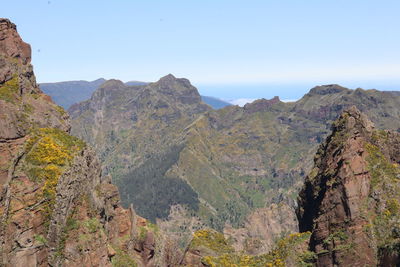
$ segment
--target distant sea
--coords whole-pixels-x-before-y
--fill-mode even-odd
[[[318,85],[336,83],[342,86],[352,89],[358,88],[369,89],[375,89],[385,91],[396,91],[400,90],[400,82],[382,81],[384,82],[346,82],[342,83],[338,82],[324,83],[310,83],[288,84],[258,84],[252,83],[244,84],[195,84],[201,95],[212,96],[235,104],[239,104],[262,98],[269,99],[273,98],[275,96],[279,96],[282,101],[295,101],[301,98],[304,94],[308,93],[310,89]]]

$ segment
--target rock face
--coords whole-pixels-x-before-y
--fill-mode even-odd
[[[398,229],[400,201],[400,167],[400,135],[389,131],[375,130],[372,122],[356,108],[352,107],[343,113],[337,121],[333,124],[332,133],[320,147],[314,159],[314,167],[306,179],[305,184],[299,196],[299,207],[297,211],[300,231],[311,231],[310,249],[317,253],[317,266],[393,266],[400,263],[400,259],[398,250],[399,240]]]
[[[111,183],[110,177],[102,175],[99,161],[92,149],[79,139],[69,135],[69,117],[64,110],[53,103],[37,86],[30,62],[30,46],[22,41],[16,30],[16,26],[6,19],[0,19],[0,181],[1,187],[0,202],[0,266],[7,266],[123,266],[152,266],[154,259],[154,234],[148,228],[147,221],[136,215],[133,209],[127,210],[120,207],[118,190]],[[138,228],[147,230],[139,236]]]
[[[16,26],[7,19],[0,19],[0,82],[2,86],[0,90],[0,98],[2,101],[0,107],[1,119],[0,136],[1,140],[16,139],[25,135],[29,128],[34,125],[43,126],[45,125],[65,130],[69,130],[68,115],[57,107],[47,96],[43,94],[37,86],[30,62],[31,58],[30,54],[31,50],[29,45],[23,42],[16,31]]]
[[[256,209],[248,215],[244,222],[244,226],[241,228],[234,228],[229,225],[225,225],[223,232],[225,237],[232,242],[232,245],[236,251],[241,251],[253,255],[258,255],[271,250],[275,245],[277,239],[286,234],[293,233],[298,231],[298,224],[292,207],[283,202],[277,204],[273,203],[269,207]]]

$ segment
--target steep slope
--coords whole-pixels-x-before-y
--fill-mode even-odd
[[[0,151],[1,167],[0,180],[2,188],[0,194],[0,266],[7,266],[132,266],[153,266],[155,245],[154,234],[146,220],[135,215],[134,209],[126,210],[119,205],[119,196],[116,187],[111,184],[110,178],[101,174],[100,164],[92,149],[79,139],[68,134],[70,128],[67,114],[37,87],[30,60],[30,46],[22,41],[16,30],[16,26],[7,19],[0,19]]]
[[[283,232],[296,232],[296,218],[293,207],[304,177],[312,168],[313,156],[319,145],[330,132],[330,125],[343,110],[354,104],[372,118],[378,127],[398,131],[400,127],[400,98],[387,93],[374,90],[352,90],[335,85],[317,86],[299,101],[292,103],[282,103],[279,98],[258,100],[243,107],[231,106],[218,110],[210,110],[201,105],[195,88],[190,87],[196,97],[193,103],[182,103],[180,89],[182,80],[167,76],[156,83],[137,87],[128,87],[117,81],[105,85],[94,93],[91,100],[72,107],[69,111],[73,119],[73,132],[95,146],[100,155],[106,171],[116,177],[115,182],[119,187],[124,205],[133,203],[139,214],[149,219],[166,218],[172,205],[179,204],[186,206],[207,225],[220,230],[226,228],[225,232],[238,242],[235,247],[247,247],[249,252],[257,253],[268,250],[273,242]],[[267,231],[259,231],[262,222],[283,227],[269,227]],[[265,214],[274,214],[273,219],[265,218]],[[277,205],[283,208],[273,210],[272,205]]]
[[[90,98],[92,94],[100,85],[106,81],[105,79],[101,78],[90,82],[88,81],[70,81],[51,83],[40,83],[39,86],[44,93],[50,96],[55,103],[67,109],[72,105],[79,102],[84,101]]]
[[[379,130],[375,130],[372,122],[356,108],[353,107],[343,113],[337,121],[333,124],[332,133],[320,147],[314,159],[314,167],[306,179],[304,186],[300,193],[298,213],[300,231],[311,231],[310,249],[316,253],[318,266],[396,266],[400,263],[399,240],[398,229],[400,201],[400,134],[394,132]]]
[[[312,168],[312,156],[320,143],[330,131],[330,124],[343,110],[354,103],[368,114],[380,128],[399,129],[400,123],[400,99],[383,92],[372,90],[350,90],[334,85],[313,88],[309,93],[296,103],[283,103],[277,98],[270,100],[258,100],[241,108],[236,106],[228,107],[221,110],[206,113],[189,128],[187,142],[180,154],[179,160],[171,169],[169,173],[188,181],[203,200],[217,211],[220,226],[227,220],[234,224],[242,221],[246,214],[252,210],[265,207],[272,203],[286,202],[290,206],[305,175]]]
[[[169,211],[169,207],[174,204],[184,204],[190,206],[194,210],[198,209],[197,193],[183,180],[172,177],[164,180],[166,171],[176,162],[184,141],[183,129],[193,122],[200,114],[212,108],[201,102],[201,98],[196,89],[185,79],[177,79],[171,75],[167,75],[157,82],[142,86],[128,86],[117,80],[109,80],[95,92],[90,100],[73,106],[68,110],[74,119],[73,133],[92,144],[99,153],[105,167],[105,171],[112,174],[115,183],[119,186],[123,201],[127,207],[132,202],[140,215],[153,220],[157,218],[167,218]]]

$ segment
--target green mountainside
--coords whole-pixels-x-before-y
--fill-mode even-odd
[[[196,89],[185,79],[177,79],[171,75],[167,75],[157,82],[142,86],[127,86],[118,80],[109,80],[96,91],[90,100],[73,106],[69,109],[71,116],[75,118],[73,133],[83,138],[94,145],[104,163],[104,172],[112,174],[114,180],[123,195],[123,203],[127,205],[132,202],[140,214],[144,214],[153,220],[167,217],[171,204],[186,204],[194,210],[198,209],[198,201],[197,193],[184,180],[173,177],[167,180],[163,179],[167,171],[178,160],[180,151],[184,145],[183,129],[195,120],[199,115],[212,109],[207,105],[201,102],[201,98]],[[135,179],[126,179],[124,175],[140,171],[140,175]],[[149,204],[153,208],[148,208]]]
[[[106,80],[102,78],[90,82],[82,80],[76,81],[69,81],[50,83],[40,83],[39,85],[43,92],[52,97],[53,101],[64,108],[67,109],[74,104],[77,103],[88,100],[96,89],[98,89]],[[215,109],[219,109],[232,104],[217,98],[209,96],[201,96],[203,102],[209,105]],[[129,81],[124,84],[130,86],[143,86],[149,83],[138,81]]]
[[[170,74],[157,82],[142,86],[129,87],[118,81],[109,81],[96,91],[90,100],[73,106],[69,110],[72,120],[72,133],[82,138],[94,146],[100,155],[106,173],[112,174],[114,181],[119,187],[124,205],[132,203],[140,215],[151,219],[166,218],[172,205],[179,204],[185,205],[210,226],[221,230],[226,222],[237,227],[242,225],[247,216],[253,211],[282,201],[292,206],[305,175],[311,169],[313,155],[322,141],[330,132],[330,125],[343,110],[353,105],[369,116],[377,127],[400,131],[400,97],[375,90],[352,90],[336,85],[319,86],[314,88],[299,101],[291,103],[283,103],[277,98],[269,100],[261,99],[243,107],[229,106],[219,110],[212,110],[202,103],[196,89],[185,79],[177,79]]]

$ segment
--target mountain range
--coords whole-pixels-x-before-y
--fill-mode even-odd
[[[20,37],[14,24],[7,19],[0,19],[0,229],[0,261],[2,266],[163,266],[195,266],[199,267],[236,266],[394,266],[400,265],[400,187],[400,97],[395,93],[360,89],[352,90],[336,85],[316,86],[297,102],[285,103],[278,98],[258,100],[244,106],[228,106],[217,110],[204,103],[196,88],[186,79],[168,75],[153,83],[126,83],[116,80],[101,81],[89,99],[71,106],[68,113],[38,87],[31,63],[31,48]]]
[[[42,91],[53,98],[53,100],[59,105],[66,109],[67,109],[72,105],[76,103],[84,101],[89,99],[95,90],[106,81],[104,78],[100,78],[91,82],[82,80],[78,81],[70,81],[50,83],[40,83],[39,85]],[[210,96],[201,96],[203,102],[209,105],[215,109],[222,108],[232,104],[217,98]],[[125,83],[128,86],[133,86],[146,85],[146,82],[136,81],[129,81]]]

